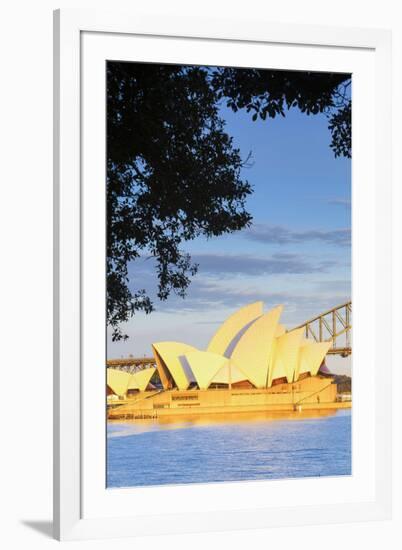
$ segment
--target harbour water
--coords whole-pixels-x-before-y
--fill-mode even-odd
[[[342,410],[273,414],[218,415],[205,417],[190,416],[186,418],[128,422],[109,422],[107,429],[107,488],[123,487],[275,479],[307,477],[351,475],[351,409]]]

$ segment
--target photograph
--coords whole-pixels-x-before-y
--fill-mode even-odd
[[[352,476],[352,136],[352,75],[348,73],[299,71],[271,68],[188,65],[108,60],[105,67],[106,91],[106,293],[105,300],[106,322],[105,386],[106,488],[115,488],[345,476]]]
[[[123,550],[137,546],[149,550],[255,549],[279,546],[281,550],[336,550],[342,546],[367,550],[394,550],[402,544],[402,419],[398,401],[402,378],[398,344],[402,330],[402,214],[402,123],[402,52],[402,22],[399,3],[342,2],[336,5],[316,0],[283,4],[265,2],[154,0],[148,3],[93,0],[35,3],[24,0],[4,6],[1,127],[4,131],[2,286],[4,366],[13,366],[22,383],[5,384],[2,393],[5,413],[2,458],[2,546],[7,550],[53,550],[58,542],[74,542],[74,550]]]

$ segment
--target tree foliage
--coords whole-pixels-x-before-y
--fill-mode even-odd
[[[288,109],[297,108],[307,115],[315,115],[319,113],[324,113],[328,116],[329,124],[329,129],[332,135],[330,146],[334,152],[335,156],[342,156],[351,157],[351,101],[348,95],[348,88],[351,83],[351,75],[342,73],[330,73],[228,68],[218,68],[214,71],[212,85],[218,92],[219,97],[227,99],[227,105],[235,112],[242,108],[252,114],[252,120],[256,121],[258,117],[264,120],[280,115],[284,117]]]
[[[158,298],[165,301],[171,292],[184,296],[197,267],[181,248],[182,243],[202,235],[210,237],[239,230],[251,224],[251,217],[246,208],[246,200],[252,189],[249,183],[241,177],[242,159],[231,138],[225,131],[225,124],[218,112],[223,100],[234,112],[245,108],[254,120],[285,116],[286,110],[296,108],[308,115],[327,113],[332,140],[330,145],[336,155],[350,157],[351,105],[347,95],[351,75],[284,71],[108,62],[107,67],[107,320],[113,331],[113,340],[126,338],[119,326],[137,311],[152,312],[154,305],[144,289],[129,286],[128,267],[131,262],[145,255],[154,258],[158,282]]]
[[[224,122],[218,115],[218,94],[210,85],[207,71],[203,68],[166,65],[120,63],[108,63],[107,79],[107,318],[114,330],[113,339],[125,337],[118,326],[137,310],[152,311],[153,305],[144,289],[130,290],[128,284],[128,263],[145,253],[155,258],[158,280],[158,299],[165,300],[172,291],[183,296],[197,267],[180,247],[181,243],[202,235],[210,237],[238,230],[248,225],[252,219],[245,209],[246,198],[251,192],[250,184],[239,177],[242,164],[239,150],[233,146],[232,139],[224,130]]]

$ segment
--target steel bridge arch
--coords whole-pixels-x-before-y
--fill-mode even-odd
[[[322,313],[290,330],[304,328],[304,333],[306,338],[314,339],[317,342],[332,341],[332,346],[327,354],[337,354],[346,357],[352,353],[352,344],[351,340],[352,332],[352,302],[348,301]],[[344,335],[344,340],[343,345],[338,345],[339,338]]]

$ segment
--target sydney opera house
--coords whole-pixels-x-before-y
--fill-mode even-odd
[[[232,412],[291,411],[305,409],[336,408],[342,405],[336,402],[337,388],[325,364],[325,357],[331,345],[331,341],[318,343],[304,338],[303,328],[289,331],[279,322],[283,307],[279,305],[264,314],[262,302],[256,302],[242,308],[229,317],[218,329],[212,337],[205,351],[184,343],[169,341],[153,343],[155,366],[131,373],[112,368],[107,368],[108,418],[153,418],[166,415]]]

